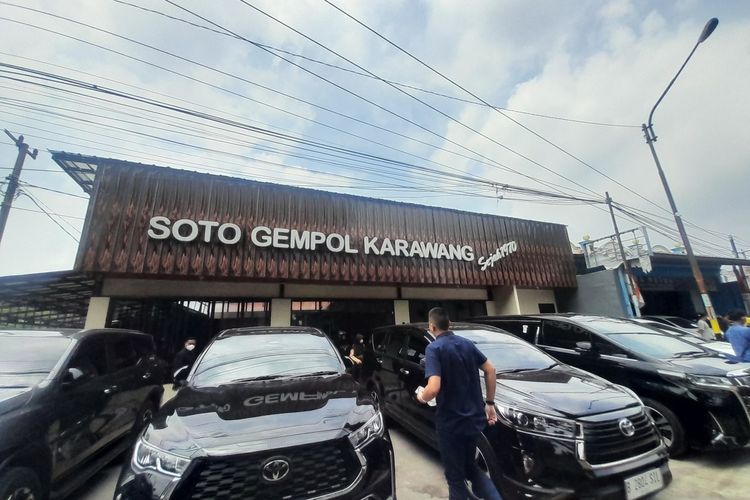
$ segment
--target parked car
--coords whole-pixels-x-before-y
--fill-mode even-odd
[[[577,369],[561,364],[537,348],[499,329],[482,325],[452,324],[455,333],[472,340],[497,368],[497,394],[498,424],[486,429],[478,447],[477,459],[480,469],[486,472],[506,498],[625,498],[636,498],[660,490],[671,481],[667,452],[653,423],[648,417],[640,401],[632,392]],[[434,340],[425,323],[378,328],[372,334],[372,347],[379,364],[368,387],[382,403],[383,411],[409,431],[436,449],[435,408],[418,403],[414,395],[416,389],[426,383],[422,362],[428,344]]]
[[[750,441],[750,363],[737,363],[699,345],[630,321],[613,318],[570,314],[566,315],[543,315],[475,318],[477,322],[500,326],[539,346],[562,362],[590,372],[631,389],[640,396],[657,425],[672,455],[678,455],[690,447],[703,448],[742,447]]]
[[[124,330],[61,330],[49,331],[1,330],[0,335],[0,499],[39,499],[65,496],[80,486],[100,469],[131,446],[137,434],[150,419],[160,402],[163,390],[152,338],[146,334]]]
[[[676,316],[658,315],[647,315],[641,317],[644,319],[653,321],[667,325],[698,332],[699,328],[697,322],[692,320]]]
[[[695,330],[689,330],[643,318],[630,318],[629,321],[653,328],[664,333],[676,336],[686,341],[694,343],[728,357],[735,358],[735,353],[730,343],[721,341],[715,340],[708,341],[698,336]]]
[[[362,498],[383,500],[395,497],[393,449],[379,407],[349,374],[339,353],[331,342],[320,330],[304,327],[273,328],[256,327],[227,330],[221,333],[210,343],[196,361],[187,379],[174,398],[165,404],[139,438],[130,460],[122,469],[115,499],[285,499]]]

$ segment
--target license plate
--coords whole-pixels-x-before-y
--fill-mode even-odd
[[[660,469],[653,469],[624,480],[625,491],[627,500],[631,500],[639,498],[662,489],[664,485],[662,474]]]

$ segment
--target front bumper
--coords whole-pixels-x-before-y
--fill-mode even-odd
[[[384,436],[373,441],[360,450],[360,459],[363,463],[363,472],[351,486],[341,491],[316,497],[308,497],[312,499],[324,499],[343,498],[361,500],[387,500],[395,498],[395,468],[393,448],[387,431]],[[194,465],[189,466],[182,478],[169,477],[151,470],[138,470],[130,460],[123,467],[115,494],[115,500],[158,500],[186,499],[184,486],[189,477]]]
[[[506,436],[506,440],[494,441],[502,447],[504,442],[507,449],[504,453],[511,461],[501,464],[502,471],[501,486],[507,495],[518,498],[561,499],[595,499],[620,500],[625,498],[625,480],[649,470],[660,469],[665,487],[672,481],[672,475],[668,465],[668,453],[663,444],[643,454],[607,464],[592,466],[581,460],[577,454],[575,442],[559,440],[530,434],[517,433],[514,437]],[[514,442],[512,453],[507,453],[508,442]]]

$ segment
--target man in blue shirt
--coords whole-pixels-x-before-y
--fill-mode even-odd
[[[437,339],[426,348],[425,371],[428,382],[427,387],[416,396],[424,404],[437,397],[436,426],[441,456],[449,489],[449,500],[465,500],[471,498],[466,484],[467,480],[471,482],[473,494],[485,500],[500,500],[500,496],[492,481],[476,465],[476,451],[479,440],[487,424],[494,425],[497,420],[494,402],[496,383],[496,372],[494,367],[472,342],[449,331],[450,323],[447,313],[441,308],[435,308],[429,311],[429,330]],[[483,398],[480,384],[479,369],[485,373],[486,398]]]
[[[750,327],[746,327],[746,315],[744,311],[738,310],[729,314],[728,318],[731,323],[725,334],[725,338],[730,342],[739,361],[750,361]]]

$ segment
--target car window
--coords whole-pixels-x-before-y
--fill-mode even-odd
[[[402,348],[405,342],[406,336],[403,332],[395,329],[389,329],[388,342],[385,347],[385,353],[390,356],[395,357],[399,356]]]
[[[504,331],[475,328],[463,328],[454,330],[456,334],[474,342],[477,347],[491,362],[499,372],[534,370],[541,370],[549,368],[557,364],[556,360],[551,357],[540,349],[517,337]]]
[[[66,368],[70,369],[79,370],[80,372],[78,378],[82,380],[89,379],[103,375],[107,373],[106,352],[104,341],[100,339],[84,339]]]
[[[122,338],[118,339],[109,340],[108,346],[111,368],[113,372],[129,368],[135,366],[139,358],[137,353],[133,346],[133,344],[129,338]]]
[[[227,336],[215,339],[206,350],[194,372],[191,384],[200,387],[213,386],[259,379],[267,379],[298,377],[314,374],[336,374],[345,371],[340,356],[326,337],[304,334],[270,333],[268,334]]]
[[[406,348],[402,353],[402,357],[409,361],[419,364],[425,357],[426,349],[429,343],[427,339],[416,334],[414,334],[409,336]]]
[[[596,336],[592,336],[592,344],[594,349],[598,354],[618,357],[627,358],[631,357],[626,350],[603,338]]]
[[[386,348],[387,343],[389,338],[389,329],[382,328],[374,331],[372,337],[372,341],[373,349],[378,352],[383,352]]]
[[[676,337],[663,334],[654,333],[648,334],[621,333],[607,335],[610,340],[640,354],[660,359],[669,359],[694,355],[700,356],[706,354],[706,351],[694,343],[688,343]]]
[[[147,358],[154,354],[155,349],[154,348],[152,339],[147,337],[138,336],[131,339],[134,347],[139,358]]]
[[[542,333],[539,344],[551,347],[555,347],[569,349],[575,349],[577,342],[590,342],[591,338],[589,332],[573,324],[558,321],[548,320],[543,323]]]

